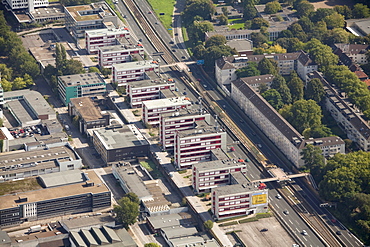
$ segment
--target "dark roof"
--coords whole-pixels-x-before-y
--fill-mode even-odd
[[[274,77],[272,74],[269,74],[265,75],[261,75],[257,76],[247,77],[239,78],[243,81],[248,84],[256,84],[269,83],[273,81]]]
[[[298,59],[302,65],[306,66],[311,65],[315,65],[315,64],[310,58],[309,54],[304,52],[305,51],[301,51],[300,55],[299,55]]]
[[[366,53],[369,48],[369,45],[359,44],[352,44],[338,43],[334,45],[337,48],[341,49],[344,53],[351,54],[362,54]]]

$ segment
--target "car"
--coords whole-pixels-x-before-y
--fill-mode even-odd
[[[302,232],[302,235],[307,236],[308,234],[306,230],[302,230],[301,234]]]
[[[172,52],[176,52],[176,50],[174,49],[172,49]]]
[[[244,123],[244,120],[242,119],[238,120],[241,122],[239,123]]]
[[[178,36],[178,33],[175,33],[175,36]]]
[[[175,90],[177,92],[180,90],[176,87]]]
[[[233,147],[230,148],[231,151],[235,151],[235,148]]]
[[[139,42],[142,42],[142,39],[140,37]]]
[[[277,194],[276,197],[277,199],[281,199],[283,197],[279,194]]]
[[[269,230],[266,228],[264,228],[259,231],[261,232],[265,232]]]
[[[71,128],[67,125],[63,126],[65,127],[65,131],[66,129],[67,131]]]
[[[342,235],[342,232],[341,231],[337,231],[336,234],[338,235]]]
[[[174,41],[170,41],[169,44],[174,44]]]
[[[152,14],[151,10],[150,12],[149,10],[148,14]]]
[[[187,95],[187,92],[183,92],[183,95]]]
[[[331,219],[332,224],[333,223],[336,223],[338,221],[335,219]]]
[[[205,88],[207,88],[207,85],[205,84],[202,86]]]
[[[257,144],[258,147],[261,148],[262,148],[262,145],[261,144]]]
[[[186,59],[186,57],[184,56],[180,57],[183,59]]]
[[[283,212],[285,215],[289,215],[289,211],[288,210],[284,210]]]

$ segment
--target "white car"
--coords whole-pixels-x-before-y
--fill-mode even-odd
[[[70,128],[68,125],[63,126],[65,127],[65,131],[66,129],[67,131],[71,129]]]
[[[305,231],[307,230],[302,230],[302,235],[307,236],[309,234]]]
[[[277,199],[281,199],[283,197],[279,194],[277,194],[276,197]]]

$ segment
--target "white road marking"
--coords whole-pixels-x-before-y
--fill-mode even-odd
[[[289,219],[289,221],[292,225],[294,223]]]

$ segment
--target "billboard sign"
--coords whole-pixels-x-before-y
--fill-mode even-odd
[[[252,194],[252,205],[255,206],[262,206],[267,205],[267,192],[260,192]]]

